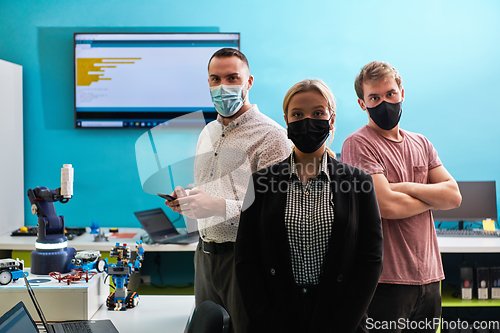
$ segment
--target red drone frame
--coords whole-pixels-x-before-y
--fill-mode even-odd
[[[74,282],[84,280],[88,283],[88,282],[93,276],[97,274],[96,272],[89,272],[88,270],[82,269],[72,269],[70,273],[71,274],[68,274],[64,275],[58,272],[50,272],[49,275],[60,282],[65,281],[69,286],[71,282]]]

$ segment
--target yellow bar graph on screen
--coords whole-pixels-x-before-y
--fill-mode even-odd
[[[119,65],[126,64],[133,64],[136,62],[131,60],[141,60],[141,58],[77,58],[77,86],[90,86],[92,82],[97,82],[103,80],[111,80],[111,78],[103,78],[104,72],[105,72],[104,68],[115,68]],[[102,74],[89,74],[92,72],[102,72]],[[129,60],[127,61],[121,61],[123,60]]]

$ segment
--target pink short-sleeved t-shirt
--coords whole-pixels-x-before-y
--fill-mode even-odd
[[[428,183],[428,171],[442,164],[435,149],[428,139],[420,134],[408,132],[400,129],[402,140],[398,143],[382,136],[373,129],[366,125],[347,137],[342,147],[342,162],[362,169],[371,174],[384,174],[389,183],[406,182]],[[384,252],[383,271],[379,281],[381,283],[419,285],[440,281],[444,279],[444,275],[431,211],[427,211],[405,219],[382,219],[384,242]]]

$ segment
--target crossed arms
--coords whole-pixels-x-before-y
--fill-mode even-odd
[[[373,174],[372,176],[381,216],[386,219],[400,219],[410,217],[419,214],[428,210],[444,210],[456,208],[460,206],[462,198],[457,183],[445,168],[441,165],[428,171],[429,179],[429,184],[425,184],[409,182],[393,183],[389,183],[383,174]]]

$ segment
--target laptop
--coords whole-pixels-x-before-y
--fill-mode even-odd
[[[161,208],[153,209],[136,212],[134,214],[153,242],[163,244],[189,244],[199,242],[199,234],[197,230],[189,231],[193,229],[188,226],[188,234],[181,234],[174,226],[170,220]]]
[[[6,313],[0,318],[0,333],[17,333],[21,332],[26,333],[38,333],[39,331],[34,321],[22,301],[20,301]]]
[[[46,319],[37,300],[34,292],[25,275],[23,274],[26,286],[30,297],[47,333],[83,332],[100,333],[118,333],[117,329],[109,319],[105,320],[89,320],[53,323],[49,324]],[[14,330],[11,332],[40,332],[37,327],[31,316],[24,305],[19,306],[19,303],[13,308],[9,312],[17,308],[18,309],[12,313],[16,314],[12,316],[13,320],[21,320],[15,325],[28,325],[28,330]],[[14,327],[9,324],[8,327]],[[26,318],[26,314],[30,319]],[[12,331],[4,331],[9,333]],[[4,332],[0,330],[1,333]]]

